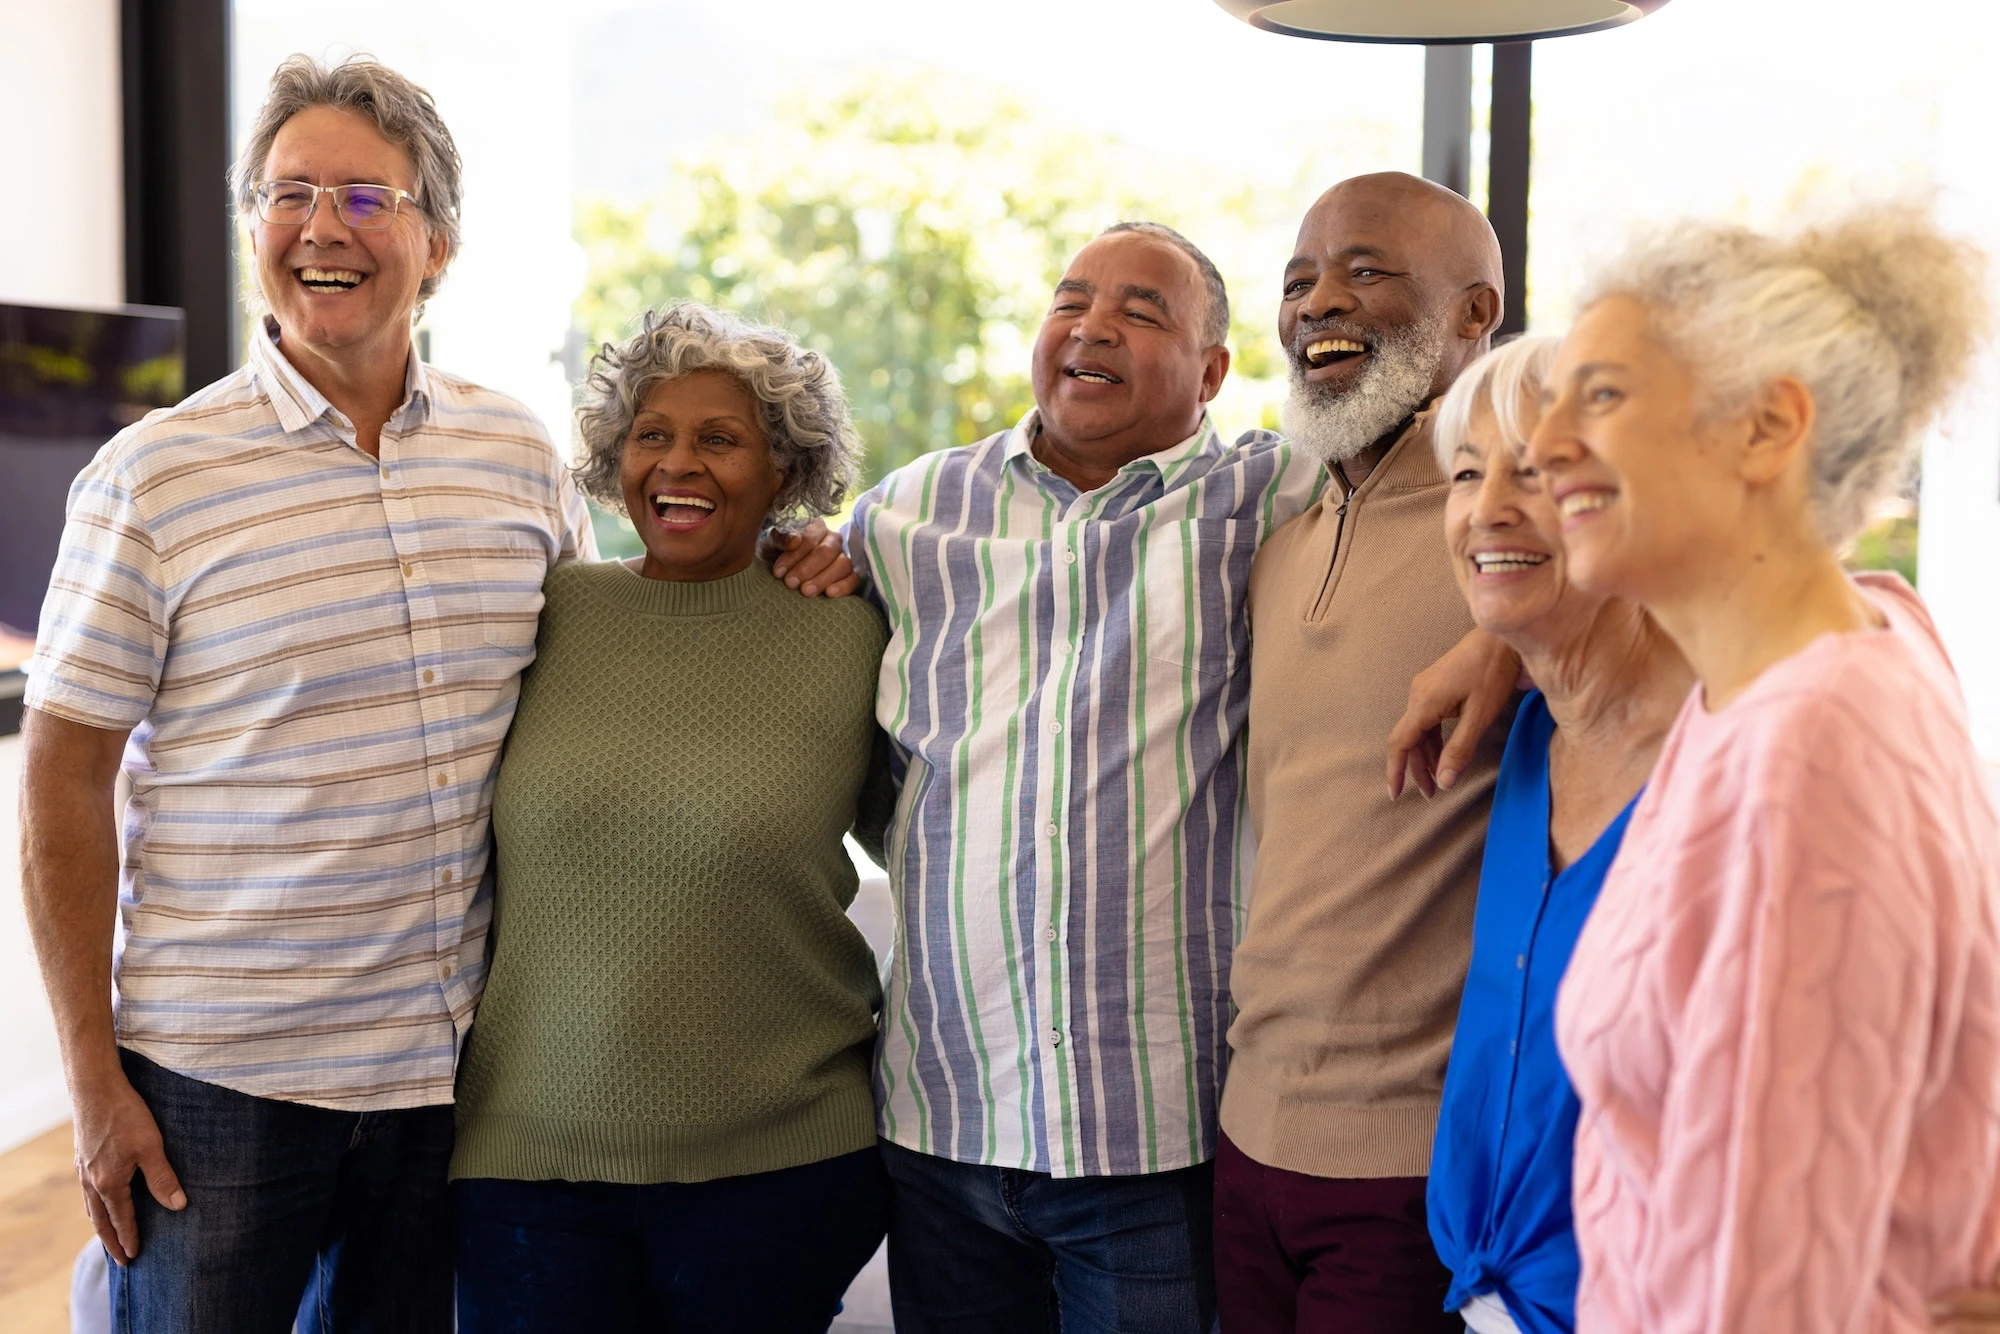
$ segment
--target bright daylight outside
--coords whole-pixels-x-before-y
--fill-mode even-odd
[[[1214,256],[1232,290],[1234,366],[1213,411],[1224,434],[1275,424],[1285,376],[1274,344],[1278,278],[1302,210],[1328,184],[1359,171],[1417,167],[1422,131],[1422,50],[1286,40],[1255,31],[1194,0],[1015,0],[1005,12],[908,0],[770,0],[754,5],[361,2],[322,12],[272,0],[236,0],[235,63],[239,134],[270,70],[285,54],[368,51],[409,72],[435,92],[467,161],[466,245],[427,319],[426,344],[437,363],[516,394],[559,423],[593,349],[658,304],[687,296],[787,326],[839,366],[866,442],[870,480],[926,450],[971,442],[1013,422],[1028,403],[1027,348],[1064,258],[1097,229],[1120,218],[1150,218],[1177,227]],[[1681,0],[1642,26],[1537,46],[1527,315],[1534,330],[1560,331],[1585,261],[1638,226],[1691,215],[1770,223],[1839,201],[1942,190],[1947,216],[1967,217],[1993,187],[1970,103],[2000,45],[1995,19],[1983,5],[1921,0],[1893,25],[1862,0],[1799,7],[1781,0]],[[1851,561],[1918,574],[1918,479],[1859,541]],[[1476,50],[1472,195],[1483,202],[1488,47]],[[2000,692],[1965,664],[1984,747],[2000,753]],[[1942,570],[1924,579],[1932,601],[1983,595]],[[607,552],[637,549],[622,516],[598,513]]]

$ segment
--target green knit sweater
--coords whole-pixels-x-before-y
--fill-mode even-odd
[[[696,1181],[807,1164],[875,1144],[870,1064],[880,992],[872,951],[846,916],[858,879],[841,840],[850,827],[876,856],[893,797],[873,708],[886,631],[878,613],[861,599],[807,599],[786,588],[761,564],[712,583],[657,582],[607,562],[561,566],[548,576],[537,647],[500,768],[494,810],[497,876],[491,972],[459,1073],[453,1176],[644,1183]]]

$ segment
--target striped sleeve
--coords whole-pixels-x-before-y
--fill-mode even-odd
[[[587,502],[580,491],[570,470],[557,462],[560,548],[556,563],[562,563],[578,559],[593,562],[600,559]]]
[[[95,727],[128,731],[148,714],[157,691],[168,645],[169,611],[162,562],[145,519],[120,467],[119,441],[109,444],[73,483],[57,560],[43,607],[26,700],[27,706]]]

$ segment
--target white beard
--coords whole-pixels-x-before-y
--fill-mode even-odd
[[[1291,392],[1281,412],[1283,435],[1324,466],[1355,458],[1424,406],[1445,354],[1448,312],[1442,311],[1429,322],[1410,326],[1396,336],[1380,339],[1369,355],[1369,364],[1348,390],[1337,391],[1306,381],[1301,357],[1296,352],[1291,359]],[[1302,332],[1296,340],[1302,343],[1324,335]]]

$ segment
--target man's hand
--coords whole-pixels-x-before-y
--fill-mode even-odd
[[[1498,638],[1477,628],[1411,682],[1407,710],[1389,734],[1386,777],[1392,797],[1401,797],[1406,772],[1427,798],[1452,787],[1471,760],[1482,737],[1505,708],[1519,684],[1520,657]],[[1448,742],[1443,736],[1442,723],[1455,717],[1458,721]]]
[[[127,1266],[139,1253],[140,1243],[132,1192],[133,1175],[142,1174],[153,1198],[170,1210],[184,1209],[187,1198],[167,1159],[158,1126],[146,1104],[122,1073],[114,1071],[96,1079],[89,1088],[72,1090],[75,1113],[75,1163],[83,1193],[86,1211],[100,1240],[115,1263]]]
[[[792,588],[809,597],[823,593],[830,598],[846,597],[856,591],[861,581],[845,551],[841,535],[829,529],[822,520],[814,518],[797,533],[789,534],[773,532],[767,536],[763,553],[772,562],[773,574]]]

